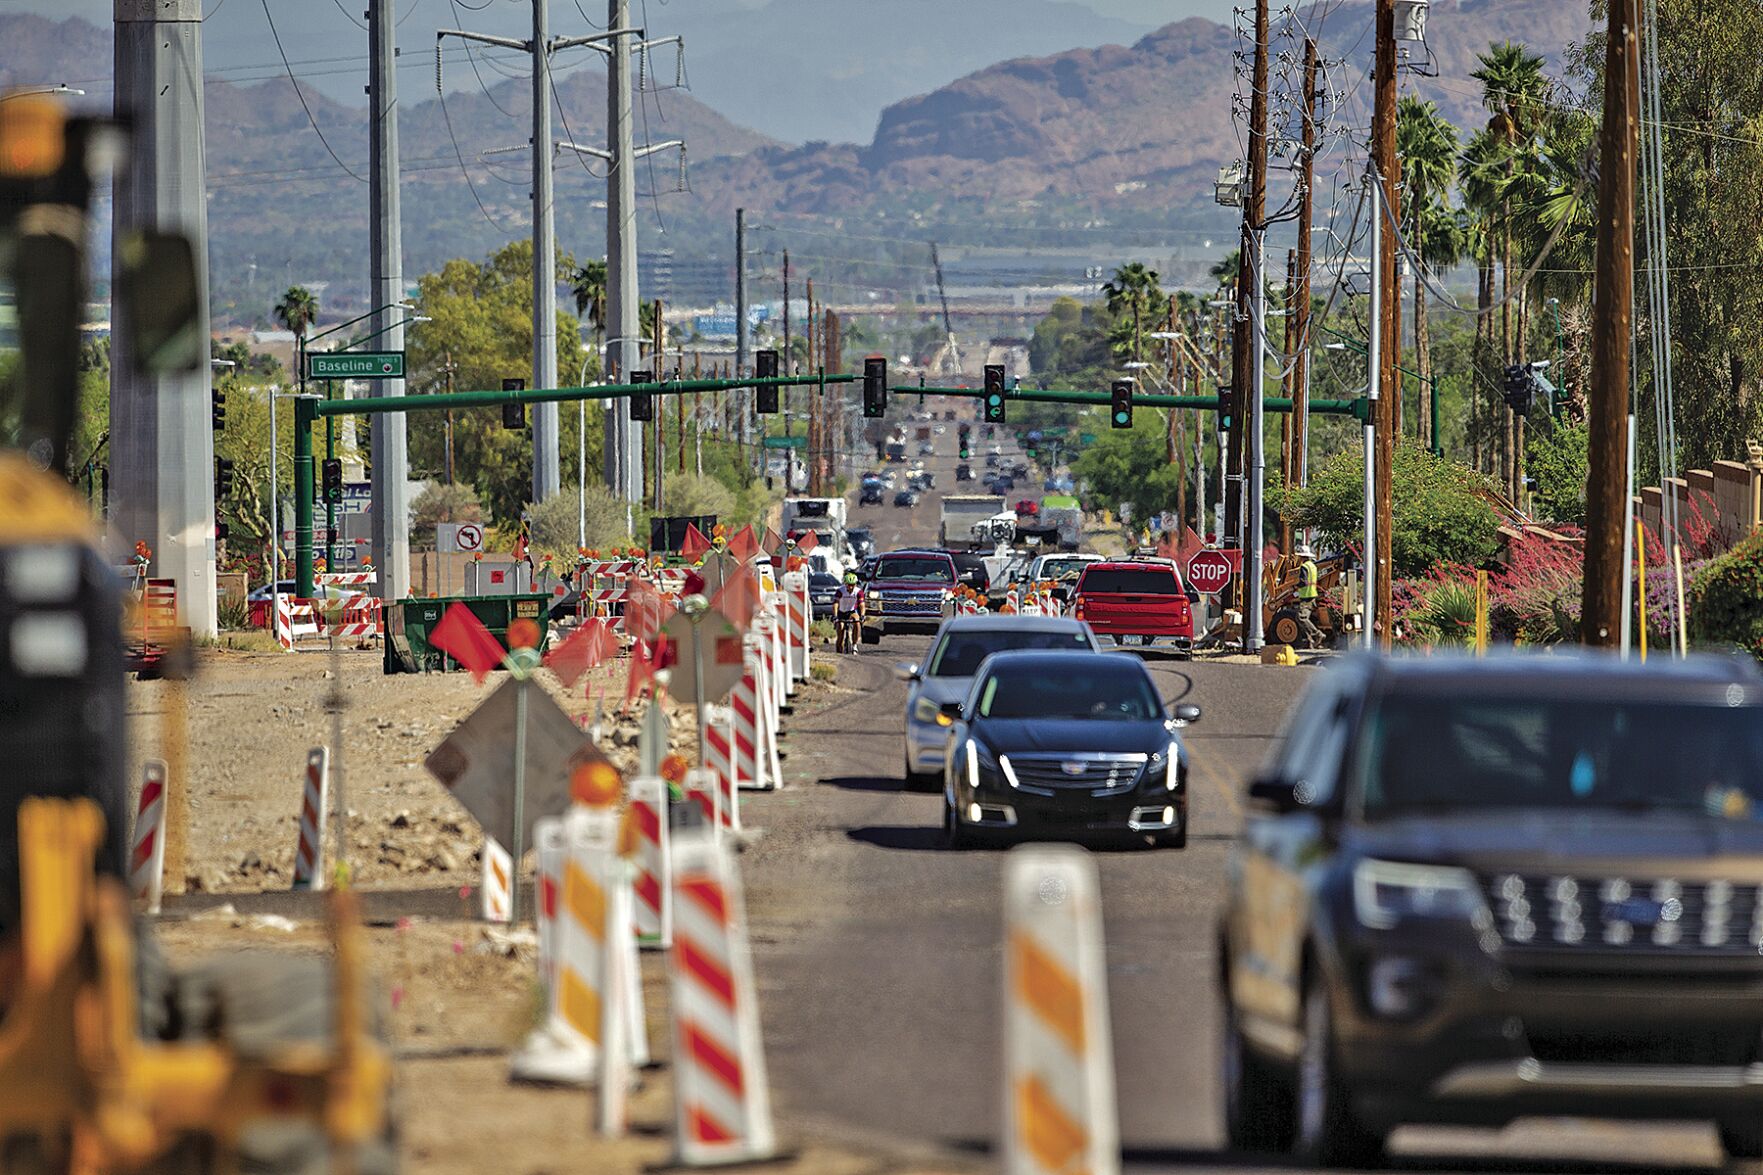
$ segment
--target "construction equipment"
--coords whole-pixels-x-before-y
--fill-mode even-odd
[[[1265,640],[1269,644],[1298,646],[1303,640],[1298,618],[1298,591],[1303,558],[1289,554],[1268,561],[1264,572],[1263,617]],[[1311,620],[1332,646],[1337,645],[1352,628],[1355,614],[1341,590],[1346,579],[1346,556],[1337,555],[1316,559],[1318,596]]]
[[[390,1170],[389,1059],[367,1030],[352,904],[345,895],[333,907],[334,965],[279,953],[269,965],[240,952],[173,974],[133,920],[125,887],[132,808],[125,737],[125,665],[169,675],[177,628],[166,616],[170,585],[145,579],[148,555],[137,548],[138,611],[124,630],[126,574],[104,557],[90,509],[69,483],[69,452],[80,396],[79,360],[93,191],[110,189],[103,161],[126,157],[128,126],[109,119],[71,117],[47,94],[0,97],[0,299],[16,309],[16,331],[0,341],[0,755],[10,768],[0,789],[0,1171],[47,1172],[310,1170],[315,1146],[357,1172]],[[200,289],[192,243],[178,235],[131,231],[121,244],[112,297],[128,354],[146,371],[193,370],[208,361],[208,342],[196,328]],[[181,689],[168,693],[168,739],[181,746]]]

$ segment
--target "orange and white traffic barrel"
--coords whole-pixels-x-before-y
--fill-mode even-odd
[[[166,764],[155,758],[144,763],[142,782],[132,834],[130,860],[130,889],[135,900],[142,903],[146,914],[160,913],[163,884],[164,832],[166,813]]]
[[[326,888],[324,869],[324,834],[328,821],[328,747],[312,747],[306,759],[292,887],[297,890],[322,890]]]
[[[672,900],[669,870],[668,786],[660,776],[638,776],[631,781],[626,817],[633,832],[632,861],[635,875],[632,882],[634,931],[639,945],[651,948],[667,948],[672,942]]]
[[[480,916],[484,921],[505,923],[511,920],[513,886],[515,882],[515,865],[508,850],[493,837],[485,837],[481,851],[480,892]]]

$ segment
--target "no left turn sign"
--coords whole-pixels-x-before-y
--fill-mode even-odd
[[[481,550],[484,539],[483,529],[479,524],[468,524],[459,525],[456,541],[459,549],[464,552],[475,552]]]

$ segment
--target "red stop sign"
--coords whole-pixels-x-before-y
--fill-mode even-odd
[[[1233,568],[1230,558],[1223,551],[1201,550],[1190,557],[1186,569],[1187,583],[1201,593],[1214,594],[1223,590],[1230,580]]]

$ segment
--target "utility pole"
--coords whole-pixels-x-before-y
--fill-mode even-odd
[[[218,627],[215,567],[211,366],[205,362],[192,372],[148,373],[135,370],[135,357],[128,353],[128,302],[116,301],[110,417],[112,491],[109,533],[120,551],[142,540],[152,549],[152,573],[175,580],[182,619],[197,637],[214,636]],[[209,336],[203,104],[202,3],[198,0],[114,0],[114,113],[133,121],[136,132],[129,140],[127,164],[115,178],[112,274],[124,270],[123,243],[133,229],[181,232],[190,239],[195,254],[197,320],[193,329],[204,339]]]
[[[1263,384],[1265,376],[1266,300],[1264,247],[1266,220],[1267,144],[1267,109],[1269,33],[1268,0],[1256,0],[1256,45],[1252,84],[1249,153],[1249,201],[1245,220],[1251,320],[1247,330],[1246,388],[1236,396],[1238,409],[1232,420],[1241,415],[1247,434],[1244,535],[1243,550],[1243,650],[1249,653],[1257,652],[1265,642],[1261,615],[1263,550],[1265,545],[1263,500],[1265,463]]]
[[[664,506],[664,459],[665,409],[664,404],[657,404],[660,410],[655,419],[653,457],[653,489],[652,508],[655,513],[662,514]],[[664,303],[656,298],[653,302],[653,330],[651,342],[651,355],[654,381],[663,381],[667,378],[665,370],[666,358],[665,350]],[[653,397],[651,403],[656,403]]]
[[[1633,215],[1637,146],[1638,69],[1641,22],[1638,0],[1612,0],[1609,11],[1599,169],[1598,223],[1589,404],[1589,464],[1581,634],[1583,644],[1610,649],[1617,646],[1624,617],[1622,587],[1629,573],[1623,556],[1626,526],[1630,359],[1633,300]]]
[[[746,228],[744,208],[737,208],[735,216],[735,293],[736,343],[735,369],[737,376],[745,376],[749,370],[750,337],[749,333],[746,286]],[[737,436],[742,446],[750,446],[752,437],[752,414],[749,402],[752,394],[737,395],[730,393],[733,408],[738,417]]]
[[[1362,427],[1363,465],[1363,568],[1362,611],[1366,649],[1379,648],[1374,618],[1377,591],[1383,577],[1377,555],[1380,533],[1377,485],[1381,462],[1378,447],[1378,424],[1383,388],[1383,332],[1375,326],[1380,323],[1384,293],[1382,282],[1383,270],[1376,260],[1381,254],[1385,223],[1378,210],[1373,196],[1370,230],[1372,260],[1370,279],[1370,316],[1373,327],[1369,332],[1367,352],[1367,394],[1370,404]],[[1367,195],[1378,181],[1374,163],[1366,174]]]
[[[608,30],[613,33],[608,52],[608,152],[612,155],[607,184],[608,317],[621,378],[639,367],[640,306],[637,279],[634,146],[630,78],[630,37],[618,33],[628,27],[628,0],[608,0]],[[608,463],[616,463],[616,471],[608,470],[615,494],[634,503],[642,499],[642,424],[629,420],[628,412],[617,405],[608,414]]]
[[[398,114],[396,87],[395,14],[393,0],[369,0],[371,149],[370,154],[371,295],[376,311],[372,324],[382,349],[400,351],[404,349]],[[402,600],[410,593],[407,427],[404,413],[386,413],[371,423],[372,489],[371,556],[378,573],[381,597],[388,601]],[[404,379],[380,381],[375,395],[396,397],[405,394]]]
[[[1396,372],[1398,322],[1396,312],[1396,227],[1399,223],[1398,164],[1396,153],[1396,51],[1393,0],[1377,0],[1375,34],[1375,85],[1372,133],[1373,180],[1383,188],[1381,203],[1374,191],[1370,208],[1383,229],[1374,263],[1378,276],[1380,299],[1373,325],[1380,338],[1376,387],[1383,392],[1375,406],[1375,552],[1367,552],[1375,563],[1375,597],[1372,603],[1373,626],[1379,646],[1388,651],[1392,640],[1392,466],[1397,415]]]
[[[554,222],[553,161],[548,0],[533,0],[531,51],[532,55],[533,249],[533,388],[556,388],[556,256]],[[560,486],[559,411],[557,403],[543,403],[532,407],[533,463],[533,500],[541,503],[558,494]]]
[[[1302,128],[1300,213],[1298,222],[1296,270],[1298,281],[1293,329],[1296,351],[1292,357],[1294,406],[1291,417],[1294,481],[1301,488],[1308,483],[1308,407],[1310,376],[1310,343],[1313,195],[1317,92],[1319,63],[1315,39],[1305,38],[1304,111]]]
[[[1296,323],[1297,251],[1289,248],[1287,260],[1287,278],[1285,288],[1285,303],[1283,352],[1287,357],[1282,382],[1284,394],[1295,401],[1296,393],[1296,371],[1295,352],[1297,348],[1295,329]],[[1293,413],[1281,414],[1281,486],[1288,492],[1292,486],[1295,466],[1295,454],[1293,444]],[[1292,551],[1291,524],[1282,511],[1280,530],[1280,548],[1282,555],[1290,555]]]

